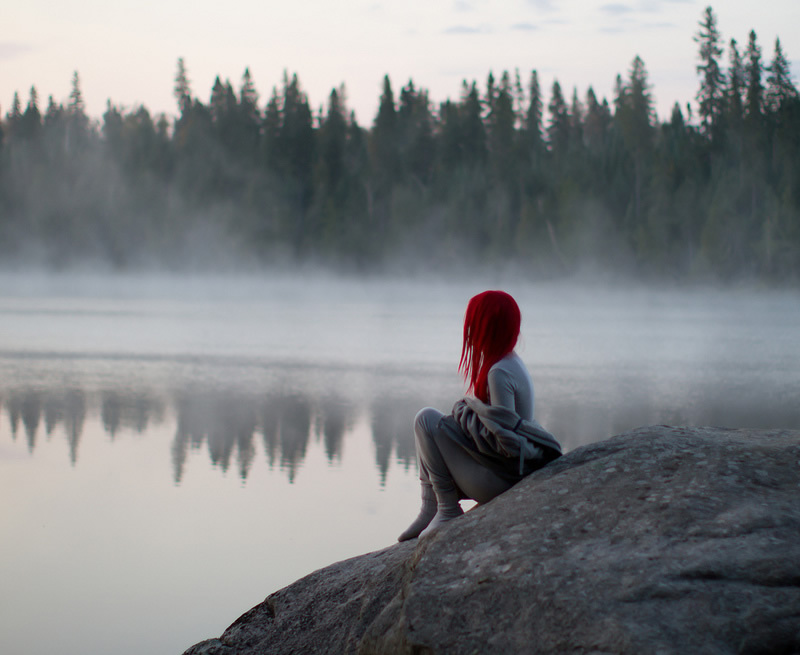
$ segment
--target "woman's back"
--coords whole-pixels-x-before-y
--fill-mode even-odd
[[[529,421],[533,418],[534,401],[533,382],[527,368],[516,352],[511,352],[489,369],[489,403],[514,410],[522,418]]]
[[[531,420],[534,415],[534,388],[529,372],[519,356],[514,351],[494,364],[488,373],[489,393],[489,401],[491,405],[502,406],[514,410],[522,419]]]

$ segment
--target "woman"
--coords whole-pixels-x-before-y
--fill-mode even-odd
[[[534,419],[534,393],[532,381],[524,364],[514,350],[520,331],[520,311],[513,298],[503,291],[485,291],[469,300],[465,315],[462,351],[459,367],[468,384],[468,392],[475,395],[458,401],[451,414],[446,416],[434,408],[424,408],[415,417],[414,429],[422,492],[422,505],[419,515],[397,540],[402,541],[428,534],[444,523],[463,514],[459,501],[466,497],[484,503],[507,490],[526,475],[561,455],[560,445]]]

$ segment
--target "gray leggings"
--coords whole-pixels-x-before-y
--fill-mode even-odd
[[[438,422],[445,414],[428,406],[417,413],[414,424],[415,441],[421,482],[431,482],[437,492],[460,491],[461,496],[485,503],[510,488],[512,484],[498,476],[492,471],[481,465],[446,435],[437,429]]]

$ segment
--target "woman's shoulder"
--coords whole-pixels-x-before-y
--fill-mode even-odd
[[[488,373],[489,380],[498,382],[505,381],[516,383],[520,381],[529,379],[529,371],[515,351],[500,360],[491,367]]]
[[[499,360],[490,368],[489,372],[500,371],[508,373],[512,373],[517,371],[521,368],[527,370],[521,359],[515,351],[513,351]]]

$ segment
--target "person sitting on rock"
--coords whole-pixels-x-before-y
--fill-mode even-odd
[[[507,490],[528,474],[561,455],[560,445],[534,418],[534,388],[528,370],[514,349],[520,333],[521,314],[517,303],[507,292],[489,290],[470,298],[465,314],[462,350],[459,368],[468,384],[468,396],[458,401],[449,416],[429,406],[418,412],[413,424],[421,487],[422,503],[419,515],[397,539],[401,542],[431,533],[444,523],[462,515],[460,499],[473,499],[483,504]]]

